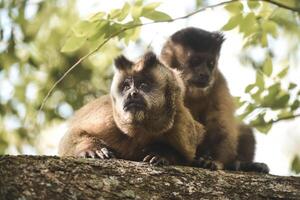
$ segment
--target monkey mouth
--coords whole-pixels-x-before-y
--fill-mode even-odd
[[[208,80],[196,79],[192,79],[188,81],[190,85],[191,84],[193,86],[200,88],[204,88],[208,86],[209,85],[209,81]]]
[[[129,111],[144,110],[146,106],[143,100],[137,99],[133,99],[131,100],[127,100],[124,105],[123,109],[125,110],[123,111]]]

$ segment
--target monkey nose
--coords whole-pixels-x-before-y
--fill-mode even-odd
[[[132,90],[134,91],[131,91],[130,96],[132,98],[137,98],[138,96],[138,92],[136,90]]]
[[[199,81],[204,83],[209,81],[209,76],[205,74],[200,74],[199,77]]]

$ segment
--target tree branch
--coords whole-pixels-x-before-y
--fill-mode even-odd
[[[239,172],[211,171],[197,168],[177,166],[153,167],[141,162],[132,162],[124,160],[118,160],[114,159],[108,160],[73,158],[64,158],[41,156],[0,156],[0,199],[28,199],[32,200],[47,199],[82,199],[86,200],[105,199],[188,199],[253,199],[257,200],[264,199],[300,199],[300,181],[299,177],[284,177],[265,174]]]
[[[253,1],[260,1],[269,3],[285,9],[295,12],[300,13],[300,8],[296,8],[288,6],[282,3],[272,0],[250,0]]]
[[[265,123],[256,123],[250,125],[252,126],[263,126],[277,123],[278,122],[285,120],[296,119],[294,118],[300,117],[300,114],[294,114],[296,115],[292,115],[276,118],[278,119],[271,120]]]

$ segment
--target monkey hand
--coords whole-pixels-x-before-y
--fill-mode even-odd
[[[161,166],[168,165],[170,164],[168,160],[164,157],[160,155],[157,153],[150,153],[148,154],[143,158],[143,162],[146,162],[150,164],[150,165],[157,166]]]
[[[91,158],[105,159],[116,158],[114,151],[110,148],[106,146],[99,146],[96,148],[91,148],[80,151],[77,155],[78,157]]]
[[[220,170],[224,169],[224,165],[221,162],[214,160],[210,157],[201,157],[199,158],[194,160],[194,166],[206,169],[215,170]]]

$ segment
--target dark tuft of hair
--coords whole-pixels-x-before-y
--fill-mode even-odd
[[[197,52],[204,52],[219,53],[220,50],[223,43],[225,39],[223,34],[220,32],[210,32],[199,28],[191,27],[187,27],[189,28],[182,29],[178,31],[171,36],[171,40],[175,43],[181,45],[185,47],[193,50]]]
[[[156,54],[155,54],[151,51],[147,52],[146,55],[145,53],[143,57],[144,67],[142,68],[150,68],[157,65],[159,62],[158,58],[157,58]]]
[[[122,70],[128,69],[132,67],[133,63],[134,62],[132,62],[125,57],[124,55],[121,55],[117,57],[114,61],[114,63],[117,69]]]

